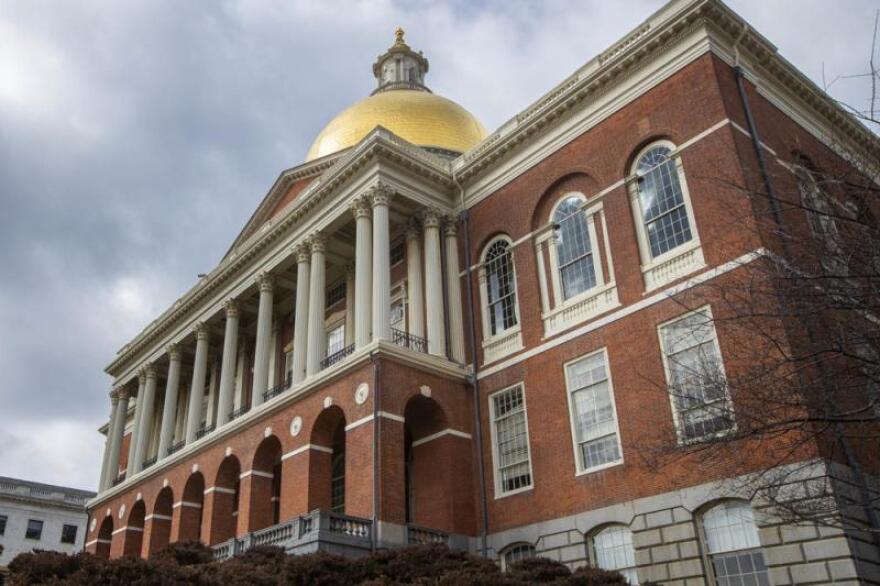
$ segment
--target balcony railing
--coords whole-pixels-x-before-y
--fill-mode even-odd
[[[202,426],[201,428],[197,430],[196,434],[196,438],[199,439],[214,431],[216,424],[211,424],[210,426],[206,425]]]
[[[275,397],[287,390],[292,386],[292,376],[288,376],[286,380],[281,384],[274,387],[264,392],[263,396],[266,401]]]
[[[171,455],[180,450],[184,447],[186,443],[185,440],[181,440],[172,444],[167,450],[167,455]]]
[[[145,469],[151,466],[157,462],[158,457],[154,456],[143,461],[142,465],[142,469]]]
[[[229,415],[229,420],[231,421],[247,413],[250,409],[250,405],[243,405],[237,409],[232,411]]]
[[[441,531],[408,524],[406,530],[407,543],[410,545],[429,544],[442,544],[449,545],[450,537],[448,533]]]
[[[332,354],[323,359],[320,364],[322,369],[325,369],[341,361],[354,352],[355,346],[351,344]]]
[[[416,336],[395,328],[392,328],[392,339],[393,343],[417,352],[427,353],[427,340],[424,338]]]

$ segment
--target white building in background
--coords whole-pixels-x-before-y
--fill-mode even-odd
[[[95,492],[43,484],[0,476],[0,544],[3,550],[0,554],[0,573],[18,554],[36,549],[74,553],[82,550],[88,517],[85,505],[87,501],[95,496]]]

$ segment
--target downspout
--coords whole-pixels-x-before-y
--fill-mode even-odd
[[[372,366],[373,378],[372,384],[373,402],[373,444],[372,448],[373,456],[373,484],[371,530],[371,552],[375,553],[377,549],[378,529],[379,487],[380,483],[379,468],[379,427],[380,423],[379,410],[379,373],[380,365],[375,359],[375,351],[370,353],[370,361]]]
[[[469,377],[472,388],[475,438],[475,448],[477,461],[481,511],[480,544],[480,555],[485,558],[487,554],[488,510],[487,492],[484,463],[482,431],[481,406],[478,372],[479,366],[476,348],[476,333],[475,316],[473,302],[473,286],[472,281],[469,213],[466,206],[464,189],[457,178],[453,167],[452,172],[452,179],[459,191],[462,210],[460,216],[464,230],[465,262],[469,336],[473,372]]]

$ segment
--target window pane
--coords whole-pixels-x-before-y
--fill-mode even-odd
[[[495,435],[496,449],[495,458],[500,492],[504,493],[531,485],[530,461],[523,391],[521,385],[492,395],[492,411]]]
[[[28,520],[25,538],[30,539],[39,540],[41,537],[43,526],[43,521],[39,520]]]
[[[708,543],[707,548],[711,554],[735,550],[760,547],[760,543],[752,509],[748,503],[735,501],[718,504],[703,515],[703,522]]]
[[[65,524],[62,529],[61,542],[64,543],[71,544],[75,543],[77,531],[77,526]]]
[[[389,320],[392,327],[396,329],[403,330],[404,320],[404,304],[402,300],[392,302],[390,309],[390,318]]]
[[[523,559],[531,558],[535,556],[535,548],[530,544],[519,544],[509,548],[503,553],[504,567],[503,569],[507,569],[512,564]]]
[[[491,336],[502,332],[516,325],[515,298],[515,284],[512,259],[510,253],[510,246],[508,242],[499,240],[493,243],[487,251],[485,258],[486,290],[490,330]]]
[[[670,150],[666,147],[658,146],[649,150],[639,161],[637,168],[639,178],[638,193],[652,258],[658,256],[692,239],[691,231],[684,202],[683,194],[675,162],[669,158]]]
[[[7,516],[3,515],[0,515],[0,535],[4,535],[5,533],[6,526],[7,520]]]
[[[334,454],[331,469],[331,509],[333,512],[344,513],[345,503],[345,453]]]
[[[554,221],[558,226],[556,233],[556,252],[564,298],[568,299],[595,286],[596,281],[590,237],[589,228],[586,217],[580,208],[582,201],[580,197],[572,196],[562,202],[554,214]]]
[[[620,571],[629,580],[630,584],[638,584],[637,573],[635,569],[635,557],[630,528],[623,526],[613,526],[602,531],[594,537],[593,543],[597,566],[603,569]]]
[[[581,468],[587,469],[621,460],[617,424],[608,380],[605,353],[601,352],[571,364],[567,366],[569,390],[571,394],[572,420],[576,442],[579,444]]]
[[[327,357],[343,349],[345,344],[344,323],[332,329],[327,332]]]
[[[763,563],[763,554],[760,548],[729,553],[711,555],[717,585],[765,586],[769,584],[769,579]]]

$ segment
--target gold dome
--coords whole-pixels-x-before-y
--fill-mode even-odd
[[[336,116],[320,133],[308,152],[307,161],[328,155],[356,145],[377,126],[382,126],[405,140],[416,145],[463,153],[487,136],[486,130],[474,116],[454,102],[429,92],[409,89],[396,89],[377,93],[356,103]]]

